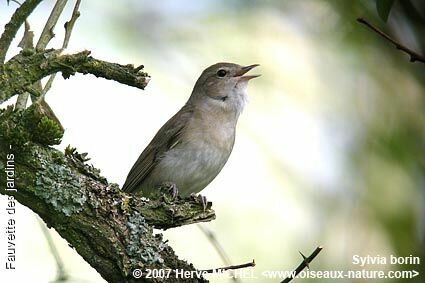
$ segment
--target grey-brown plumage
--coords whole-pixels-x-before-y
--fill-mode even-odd
[[[184,196],[199,192],[213,180],[221,170],[227,161],[233,148],[235,137],[235,129],[238,118],[247,100],[246,88],[249,80],[258,76],[244,76],[245,73],[259,65],[242,66],[230,63],[218,63],[205,69],[196,83],[189,99],[183,107],[170,119],[165,123],[142,153],[131,169],[123,186],[124,191],[132,193],[139,193],[148,196],[164,183],[171,183],[176,185],[180,195]]]

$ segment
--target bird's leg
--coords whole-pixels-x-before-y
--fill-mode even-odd
[[[203,211],[205,212],[208,206],[208,202],[205,196],[199,195],[201,194],[196,195],[195,193],[191,193],[190,196],[195,199],[198,199],[201,203],[203,207]]]
[[[165,182],[161,184],[160,189],[161,192],[164,192],[171,195],[172,199],[172,200],[176,199],[176,198],[178,194],[178,189],[175,183],[169,182]]]
[[[203,211],[205,212],[207,208],[208,204],[207,198],[205,196],[199,195],[200,198],[203,206]]]

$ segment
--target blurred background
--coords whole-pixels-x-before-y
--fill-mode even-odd
[[[393,1],[387,22],[373,1],[329,1],[323,0],[261,1],[257,0],[155,1],[107,1],[82,1],[81,14],[73,31],[68,52],[91,50],[94,57],[112,62],[143,64],[152,79],[145,91],[89,76],[77,75],[65,81],[58,76],[46,98],[66,129],[60,150],[70,144],[82,152],[88,152],[92,162],[109,181],[122,185],[130,168],[156,132],[186,101],[196,80],[204,68],[217,62],[226,61],[245,65],[257,63],[262,65],[252,73],[262,73],[261,77],[250,82],[249,89],[250,101],[238,123],[236,143],[231,157],[221,173],[202,193],[212,203],[218,219],[203,225],[214,233],[234,264],[246,263],[255,259],[254,278],[243,278],[240,282],[280,282],[263,276],[265,271],[293,270],[302,260],[298,250],[308,256],[319,244],[325,248],[311,264],[311,270],[415,270],[422,273],[413,279],[388,279],[384,282],[424,282],[425,198],[425,66],[421,63],[410,63],[408,56],[357,22],[356,17],[364,17],[418,53],[425,54],[425,2],[419,0]],[[21,205],[17,210],[17,272],[2,272],[2,281],[50,282],[56,279],[56,265],[35,214]],[[196,224],[164,232],[165,236],[178,255],[201,269],[220,267],[225,264]],[[52,228],[50,232],[62,258],[69,282],[105,282]],[[403,256],[421,257],[420,265],[357,265],[352,262],[355,255],[376,257]],[[28,19],[37,39],[55,1],[44,1]],[[64,32],[61,25],[70,18],[74,1],[70,1],[55,31],[56,37],[49,46],[57,48],[61,45]],[[0,1],[0,21],[2,28],[16,8],[16,4]],[[329,279],[297,279],[293,282],[329,282]],[[365,282],[364,279],[338,279],[339,282]],[[6,197],[0,196],[0,207],[5,207]],[[211,277],[211,282],[231,282]],[[22,30],[14,42],[15,47],[22,36]],[[2,243],[0,253],[5,254],[6,245]],[[8,58],[20,50],[14,47]]]

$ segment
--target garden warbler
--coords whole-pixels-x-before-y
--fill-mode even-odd
[[[132,167],[123,186],[125,192],[140,194],[144,196],[148,196],[157,191],[159,187],[166,184],[178,189],[179,195],[184,196],[199,192],[207,186],[219,173],[227,161],[232,151],[235,139],[235,130],[238,118],[247,102],[247,84],[250,79],[258,77],[260,75],[244,75],[250,70],[259,65],[242,66],[231,63],[217,63],[204,70],[198,79],[186,104],[171,118],[163,125]]]

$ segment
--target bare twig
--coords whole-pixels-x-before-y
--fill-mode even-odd
[[[205,270],[201,270],[201,272],[211,273],[215,272],[219,272],[229,270],[233,270],[245,268],[249,267],[253,267],[256,265],[254,259],[253,261],[248,263],[237,265],[228,266],[219,268],[209,269]]]
[[[42,96],[38,99],[44,99],[46,94],[51,88],[54,80],[56,76],[56,73],[50,76],[48,80],[44,86],[43,90],[42,91]]]
[[[70,38],[74,25],[76,21],[80,15],[79,8],[81,1],[82,0],[77,0],[72,13],[71,19],[67,22],[66,22],[64,26],[65,28],[65,35],[64,40],[62,46],[62,50],[66,49],[68,46]],[[49,78],[42,91],[42,95],[39,99],[44,99],[46,93],[49,91],[56,76],[56,73],[52,75]]]
[[[318,246],[309,257],[305,257],[301,252],[300,254],[302,255],[303,259],[303,260],[299,266],[295,269],[293,276],[290,276],[280,282],[283,283],[287,283],[291,281],[293,279],[305,268],[309,268],[309,263],[313,261],[313,260],[320,252],[323,248],[324,247]]]
[[[25,109],[28,101],[29,95],[28,91],[23,93],[19,94],[15,104],[15,109]]]
[[[224,263],[224,264],[229,266],[232,265],[232,264],[229,257],[223,247],[217,239],[217,238],[213,232],[213,231],[209,229],[203,225],[199,224],[195,225],[200,229],[207,238],[218,254]],[[232,277],[234,282],[240,282],[237,277]]]
[[[27,20],[25,22],[25,28],[23,37],[21,41],[18,46],[22,48],[22,49],[29,48],[33,48],[33,39],[34,35],[32,31],[30,30],[30,26]],[[24,92],[24,93],[19,94],[17,100],[15,104],[15,108],[18,109],[25,109],[28,101],[29,94],[28,92]]]
[[[72,13],[71,19],[67,22],[66,22],[64,26],[65,30],[65,35],[62,47],[62,49],[66,49],[68,46],[68,45],[73,28],[76,21],[80,15],[79,8],[81,1],[82,0],[77,0]]]
[[[27,0],[16,10],[11,19],[5,26],[4,31],[0,38],[0,64],[4,63],[7,52],[13,39],[21,26],[27,18],[42,0]]]
[[[16,0],[10,0],[10,2],[13,2],[19,5],[19,6],[23,5],[18,1]],[[9,2],[8,3],[9,5]]]
[[[55,5],[44,28],[36,47],[37,50],[44,50],[48,44],[48,43],[54,36],[53,30],[68,0],[58,0]],[[45,100],[45,95],[51,87],[57,73],[53,73],[49,78],[43,89],[40,81],[38,84],[41,94],[37,99],[37,103],[41,105],[46,113],[63,129],[63,127],[53,110]],[[80,5],[81,0],[77,0],[70,21],[65,23],[65,35],[61,50],[64,50],[68,45],[72,30],[75,23],[80,14],[78,10]]]
[[[219,255],[220,257],[226,265],[231,265],[231,262],[229,257],[222,246],[217,239],[214,233],[209,229],[200,224],[197,225],[197,226],[203,233],[208,239],[211,243]]]
[[[45,238],[52,254],[55,260],[57,268],[57,273],[56,278],[54,282],[58,282],[65,281],[69,278],[65,271],[63,262],[58,251],[54,242],[50,234],[50,233],[45,224],[38,216],[37,218],[38,222]]]
[[[30,86],[26,86],[22,89],[24,90],[28,93],[32,95],[34,97],[40,97],[41,95],[41,93],[38,88],[34,87],[34,85]]]
[[[33,30],[32,32],[29,24],[28,21],[25,21],[25,25],[24,34],[19,44],[18,43],[18,47],[21,47],[22,49],[29,48],[33,48],[33,41],[34,35]]]
[[[390,42],[398,49],[406,53],[410,56],[410,62],[414,62],[416,61],[420,62],[425,63],[425,57],[415,51],[414,51],[400,43],[379,29],[363,18],[359,18],[356,20],[360,23],[365,25],[376,33]]]
[[[68,0],[58,0],[55,5],[45,25],[38,41],[36,45],[36,49],[37,51],[41,51],[45,49],[50,41],[54,36],[54,34],[53,30],[59,18],[62,13],[65,6]]]

